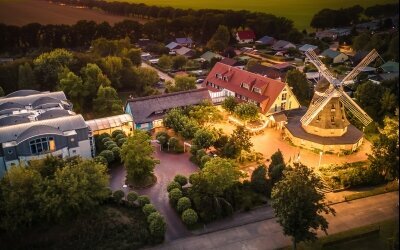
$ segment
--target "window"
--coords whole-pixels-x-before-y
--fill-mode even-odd
[[[335,116],[331,116],[331,122],[334,123],[335,121]]]
[[[277,109],[277,104],[275,104],[274,110],[276,113]]]
[[[282,100],[282,101],[286,100],[287,96],[287,93],[282,93],[282,98],[281,96]]]
[[[317,117],[317,121],[320,121],[320,117],[321,118],[319,114]]]
[[[8,154],[10,154],[10,156],[13,152],[13,150],[8,150]]]
[[[33,154],[40,154],[53,151],[55,150],[55,146],[54,139],[53,137],[43,137],[33,140],[32,140],[29,142],[32,155]]]
[[[249,85],[248,84],[243,82],[242,85],[243,88],[248,89],[249,89]]]
[[[286,102],[282,102],[284,103],[281,103],[281,110],[285,110],[286,104]]]
[[[229,77],[225,76],[223,77],[224,81],[227,81],[228,83],[228,78]]]
[[[261,90],[258,88],[254,87],[253,90],[255,92],[261,94]]]

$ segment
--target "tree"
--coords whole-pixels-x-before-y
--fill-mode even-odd
[[[140,183],[146,180],[153,175],[155,165],[159,163],[159,161],[153,158],[154,149],[150,143],[150,136],[143,131],[135,130],[132,136],[128,137],[127,141],[123,145],[121,151],[121,158],[127,171],[127,180],[131,182],[136,182]]]
[[[159,65],[162,69],[166,70],[170,70],[172,68],[173,62],[172,58],[169,56],[167,55],[163,55],[159,58],[158,63],[158,67]]]
[[[182,192],[179,188],[175,188],[170,191],[169,190],[168,198],[169,196],[169,201],[175,206],[180,198],[183,196]]]
[[[187,58],[186,57],[181,55],[178,55],[172,58],[173,66],[174,69],[179,70],[185,65],[186,65],[187,61]]]
[[[175,181],[171,181],[167,186],[167,191],[169,192],[174,189],[176,188],[181,189],[182,189],[181,185],[177,182]]]
[[[198,220],[198,216],[195,210],[188,208],[183,212],[181,217],[183,222],[187,225],[194,225]]]
[[[123,112],[123,107],[122,102],[119,98],[117,93],[115,89],[111,87],[105,87],[101,86],[98,88],[96,100],[95,98],[93,102],[94,113],[95,113],[97,117],[102,117],[115,115],[122,114]]]
[[[177,76],[173,79],[175,79],[175,83],[173,84],[167,84],[167,88],[168,92],[176,92],[189,90],[196,89],[195,77],[181,76]]]
[[[132,191],[128,193],[127,197],[127,201],[132,204],[138,199],[138,194],[136,192]]]
[[[286,75],[286,81],[291,88],[293,88],[293,92],[296,97],[302,105],[307,105],[309,102],[310,94],[309,96],[310,90],[310,86],[307,79],[305,74],[301,72],[296,69],[292,69],[294,70],[289,70],[287,74]]]
[[[136,80],[135,87],[137,91],[137,93],[142,94],[146,94],[146,91],[159,81],[159,77],[157,73],[154,69],[145,67],[141,67],[137,68],[133,68],[136,75]]]
[[[276,183],[282,179],[285,168],[286,167],[282,153],[278,148],[278,151],[274,153],[271,157],[271,162],[268,168],[268,175],[270,180],[271,188]]]
[[[141,57],[141,49],[130,48],[132,49],[127,49],[125,53],[123,54],[128,58],[129,58],[134,66],[138,67],[140,66],[142,62]]]
[[[103,70],[107,76],[111,81],[112,86],[117,89],[121,88],[122,86],[120,79],[121,81],[122,72],[124,67],[122,58],[121,57],[113,56],[108,56],[101,59],[101,65]]]
[[[252,67],[259,64],[259,61],[255,59],[249,59],[247,63],[245,69],[246,67],[246,71],[247,70]]]
[[[386,114],[394,114],[394,112],[396,108],[397,105],[398,107],[398,102],[397,98],[395,94],[390,92],[390,90],[386,89],[382,96],[381,101],[382,112],[383,112]]]
[[[116,190],[115,192],[114,190],[113,197],[115,201],[115,202],[120,203],[122,199],[125,195],[123,191],[121,190]]]
[[[97,163],[92,160],[84,160],[78,159],[75,163],[67,164],[62,168],[58,168],[54,175],[54,179],[47,179],[45,183],[49,186],[42,197],[40,211],[41,209],[43,215],[53,218],[57,221],[67,219],[79,213],[90,211],[109,197],[108,187],[109,181],[109,177],[107,173],[107,169],[105,165]]]
[[[222,107],[227,111],[230,113],[233,113],[235,109],[238,104],[238,103],[235,97],[233,96],[230,96],[226,97],[222,103]]]
[[[204,104],[198,105],[192,107],[189,113],[190,118],[191,118],[195,119],[197,123],[201,126],[203,126],[207,124],[211,124],[219,121],[223,118],[220,112],[212,103],[206,102]]]
[[[80,70],[84,84],[85,92],[88,92],[88,96],[90,99],[94,98],[100,86],[106,87],[111,85],[111,83],[107,76],[103,74],[102,70],[99,68],[97,64],[89,63],[87,65]]]
[[[174,177],[174,181],[178,182],[181,186],[185,186],[188,182],[187,177],[179,174]]]
[[[105,158],[108,164],[109,164],[113,162],[115,158],[113,152],[109,150],[104,150],[100,152],[99,156],[101,156]]]
[[[238,117],[240,119],[244,121],[245,123],[250,120],[254,120],[258,119],[258,107],[255,105],[251,103],[249,103],[245,102],[247,103],[242,103],[238,104],[234,111],[234,112]]]
[[[2,97],[6,94],[5,93],[2,87],[0,85],[0,97]]]
[[[156,207],[155,209],[154,205],[150,204],[145,204],[142,208],[143,213],[147,216],[149,216],[151,213],[156,212],[157,212]]]
[[[372,154],[367,156],[371,163],[370,167],[375,170],[383,176],[388,180],[398,179],[399,177],[399,124],[397,120],[386,117],[384,120],[385,126],[378,138],[373,144],[372,150]]]
[[[150,233],[154,238],[154,240],[156,243],[161,242],[163,241],[166,230],[166,224],[164,218],[161,216],[156,216],[150,221],[149,226]]]
[[[235,130],[234,130],[230,139],[230,140],[240,151],[244,150],[248,152],[250,152],[251,148],[253,145],[251,141],[251,137],[249,131],[244,128],[246,127],[242,126],[237,126]]]
[[[254,190],[259,193],[263,194],[267,194],[268,182],[266,175],[267,173],[266,168],[264,165],[260,165],[254,170],[251,176],[251,185],[253,189]]]
[[[195,133],[193,141],[192,141],[194,145],[195,145],[199,148],[206,149],[213,145],[216,139],[213,133],[210,131],[206,129],[201,128]]]
[[[82,79],[78,76],[72,72],[68,72],[64,77],[63,75],[61,79],[60,77],[60,83],[59,85],[60,89],[64,91],[69,98],[73,103],[76,110],[81,112],[84,106],[83,103],[85,99],[87,93],[85,92]]]
[[[229,31],[227,27],[223,25],[219,25],[218,28],[214,34],[208,42],[207,45],[211,50],[218,52],[222,52],[228,46],[230,39],[230,35]]]
[[[321,189],[323,185],[321,181],[312,170],[303,165],[296,166],[285,171],[284,178],[276,184],[272,191],[272,206],[280,224],[283,228],[284,235],[292,236],[293,246],[296,250],[296,244],[302,241],[316,240],[316,230],[320,229],[326,233],[328,226],[328,222],[320,213],[330,214],[329,213],[335,214],[334,210],[327,205],[324,201],[324,194],[320,193],[317,189]]]
[[[63,67],[67,67],[71,65],[73,61],[73,55],[68,51],[64,49],[56,49],[52,51],[42,54],[33,60],[34,68],[35,73],[37,81],[41,83],[43,89],[50,90],[54,90],[56,86],[57,81],[59,72]]]
[[[146,205],[146,204],[150,204],[150,200],[148,196],[144,195],[140,195],[142,196],[138,196],[137,201],[139,206],[142,207]]]
[[[19,65],[18,72],[18,88],[21,89],[38,89],[39,86],[36,83],[35,76],[30,64],[27,62],[24,64]]]
[[[357,87],[355,94],[356,99],[358,100],[358,104],[362,107],[365,112],[370,115],[372,119],[376,121],[380,121],[382,117],[382,110],[381,104],[382,96],[384,92],[384,88],[378,84],[376,84],[370,81],[366,81],[368,82],[363,83]]]

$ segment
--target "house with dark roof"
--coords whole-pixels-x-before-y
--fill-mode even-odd
[[[311,50],[315,52],[315,53],[319,53],[318,48],[318,46],[307,44],[305,44],[303,45],[298,48],[300,52],[304,53],[309,50]]]
[[[259,64],[256,64],[248,68],[248,71],[254,73],[267,77],[272,79],[281,81],[285,81],[286,77],[286,74],[288,70],[283,69],[279,69],[274,67],[267,66]]]
[[[258,106],[261,112],[268,115],[279,111],[299,108],[300,104],[290,88],[286,83],[244,70],[226,65],[221,63],[217,63],[210,72],[203,83],[203,87],[206,87],[209,91],[214,103],[221,102],[228,96],[232,96],[241,102],[250,102]]]
[[[326,49],[326,50],[322,52],[320,56],[327,58],[332,60],[332,63],[336,64],[338,63],[342,63],[348,60],[349,58],[346,54],[342,53],[342,52],[329,49]]]
[[[242,30],[244,31],[240,31],[236,32],[236,33],[235,37],[238,42],[239,43],[241,44],[246,43],[250,43],[254,42],[255,37],[256,37],[254,32],[251,30]]]
[[[399,63],[397,62],[391,61],[389,61],[380,66],[380,68],[386,73],[398,73],[399,71]]]
[[[223,59],[224,57],[216,53],[209,51],[206,52],[200,56],[200,59],[202,59],[202,61],[206,61],[211,62],[212,59],[215,58],[219,59]]]
[[[255,42],[256,44],[269,45],[273,45],[275,43],[276,39],[267,35],[262,37],[256,41]]]
[[[143,97],[127,100],[125,107],[125,112],[133,117],[135,129],[149,130],[163,126],[163,118],[168,111],[174,108],[181,108],[200,104],[206,101],[211,101],[210,95],[207,89],[201,88],[203,89],[198,89],[165,94],[161,95]]]
[[[220,62],[220,63],[231,66],[239,66],[239,62],[237,60],[230,58],[224,57],[226,58],[223,58]]]
[[[175,42],[181,46],[186,47],[193,47],[194,43],[192,39],[188,37],[183,37],[185,38],[177,38],[176,37]]]
[[[273,44],[271,48],[276,51],[282,51],[286,50],[290,48],[296,48],[296,46],[294,44],[284,40],[279,40],[277,41]]]
[[[195,51],[189,48],[185,47],[182,47],[176,50],[175,51],[176,55],[179,55],[184,56],[188,58],[191,58],[195,56]]]
[[[175,42],[171,42],[165,46],[171,51],[174,51],[181,48],[182,46]]]
[[[86,158],[90,158],[94,156],[94,143],[90,129],[81,115],[75,114],[72,110],[72,105],[67,99],[65,95],[62,91],[56,92],[41,92],[33,90],[21,90],[12,93],[4,97],[0,98],[0,178],[11,166],[32,160],[44,158],[48,155],[58,156],[63,158],[75,156],[80,156]]]

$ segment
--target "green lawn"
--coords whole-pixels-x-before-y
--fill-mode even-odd
[[[303,29],[308,29],[312,16],[320,10],[324,8],[328,8],[335,9],[349,7],[359,4],[364,7],[366,7],[377,4],[393,3],[398,2],[393,0],[355,0],[351,1],[343,0],[251,0],[247,1],[233,0],[222,0],[218,1],[210,0],[195,0],[191,1],[183,0],[117,0],[122,1],[138,3],[144,3],[149,5],[170,6],[178,8],[182,8],[203,9],[207,8],[216,9],[224,9],[257,11],[269,13],[279,16],[284,16],[294,21],[296,28]]]
[[[300,243],[298,246],[298,250],[315,250],[319,249],[330,250],[369,250],[388,249],[392,249],[393,240],[395,231],[398,226],[397,218],[389,220],[354,229],[320,238],[315,243]],[[287,250],[291,249],[291,245],[283,249]]]

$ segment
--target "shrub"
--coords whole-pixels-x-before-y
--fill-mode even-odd
[[[95,157],[94,156],[94,160],[96,163],[100,163],[107,166],[108,164],[107,159],[104,157],[100,155],[99,155]]]
[[[121,190],[117,190],[113,193],[113,197],[115,201],[119,203],[125,195],[125,193]]]
[[[162,217],[160,213],[157,211],[156,212],[152,212],[149,216],[148,214],[147,221],[149,224],[155,219],[158,217]]]
[[[182,186],[185,186],[188,182],[187,177],[186,177],[182,175],[177,175],[174,177],[174,181],[178,183]]]
[[[182,192],[179,188],[176,188],[172,189],[169,193],[169,198],[170,202],[174,205],[176,205],[177,201],[182,197]]]
[[[128,193],[127,198],[128,202],[132,204],[138,199],[138,194],[136,192],[132,191]]]
[[[160,143],[163,146],[161,147],[166,147],[167,145],[167,143],[170,137],[169,136],[166,131],[161,131],[156,134],[156,138]]]
[[[101,141],[104,145],[106,142],[112,141],[111,137],[103,137],[101,140]]]
[[[145,195],[140,195],[142,196],[138,196],[137,200],[140,207],[144,207],[143,206],[150,203],[150,201],[149,197]]]
[[[111,144],[110,143],[107,147],[106,146],[107,150],[111,150],[111,151],[115,148],[119,148],[117,144],[114,142]]]
[[[154,237],[153,240],[156,243],[162,242],[164,238],[166,230],[166,224],[164,218],[161,216],[157,216],[150,222],[149,227],[150,234]]]
[[[98,155],[104,157],[107,161],[108,163],[112,163],[114,160],[114,155],[112,151],[108,150],[104,150]]]
[[[115,137],[115,141],[118,141],[119,139],[126,138],[126,135],[124,134],[119,134]]]
[[[121,130],[114,130],[111,135],[112,138],[116,138],[116,136],[121,134],[125,135],[125,133]]]
[[[155,205],[149,204],[145,204],[142,209],[143,213],[147,216],[148,216],[152,213],[157,211],[155,207],[153,206]]]
[[[181,189],[181,185],[177,182],[175,181],[173,181],[169,183],[167,187],[167,191],[170,192],[171,190],[176,188]]]
[[[267,192],[268,186],[268,182],[266,177],[267,173],[266,169],[264,165],[260,165],[254,170],[251,176],[251,186],[253,190],[259,193],[266,194]]]
[[[117,141],[117,144],[120,148],[127,140],[127,138],[122,138]]]
[[[181,213],[186,210],[190,208],[191,208],[191,202],[189,198],[187,197],[183,197],[179,199],[177,205],[177,209],[179,213]]]
[[[111,149],[111,150],[114,156],[115,160],[120,160],[120,158],[121,148],[120,148],[117,146]]]
[[[194,225],[198,220],[198,216],[196,212],[192,209],[189,208],[183,212],[181,217],[183,222],[187,225]]]
[[[177,147],[179,142],[178,139],[174,138],[176,137],[171,137],[168,141],[169,145],[169,149],[175,151],[176,147]]]
[[[105,148],[109,149],[107,148],[111,145],[116,145],[116,143],[114,141],[110,140],[111,141],[107,141],[103,143]]]
[[[196,173],[194,173],[190,175],[189,178],[189,183],[193,185],[197,179],[198,178],[198,174]]]

